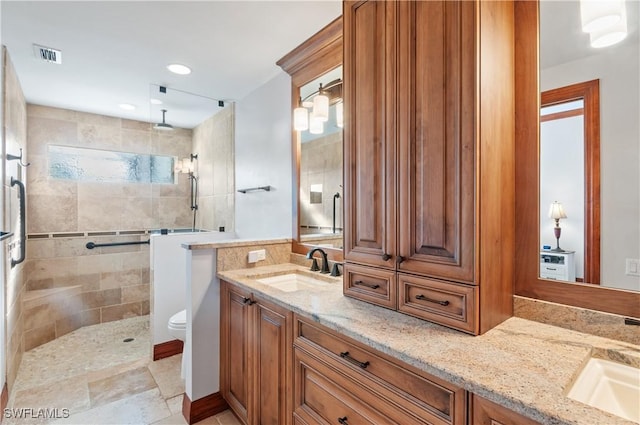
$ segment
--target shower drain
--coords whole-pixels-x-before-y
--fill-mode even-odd
[[[134,338],[126,338],[122,341],[124,342],[125,342],[125,343],[134,341]]]

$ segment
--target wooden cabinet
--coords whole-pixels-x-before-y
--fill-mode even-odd
[[[528,418],[522,416],[506,408],[473,394],[471,398],[471,403],[470,408],[472,421],[470,422],[474,425],[539,425],[539,423]]]
[[[461,425],[466,424],[466,392],[461,388],[414,369],[368,347],[306,319],[294,317],[294,416],[297,421],[308,424],[373,424],[391,423],[406,424],[452,424]]]
[[[289,387],[291,354],[291,312],[269,303],[242,289],[226,282],[222,282],[221,321],[221,389],[223,396],[237,415],[245,424],[266,425],[285,425],[291,423],[290,402],[286,389]]]
[[[447,314],[423,315],[420,308],[399,310],[474,334],[483,333],[512,315],[514,192],[514,122],[513,2],[437,1],[396,2],[392,1],[347,1],[344,5],[345,188],[345,270],[355,267],[370,267],[370,275],[381,269],[396,273],[395,289],[387,291],[393,298],[381,298],[365,290],[355,291],[345,272],[345,294],[394,309],[407,304],[401,297],[411,293],[401,282],[425,277],[425,287],[438,280],[441,288],[451,283],[447,291],[464,309],[464,319],[442,320]],[[453,310],[454,301],[444,298],[449,310]]]

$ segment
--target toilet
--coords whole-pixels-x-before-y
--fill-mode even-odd
[[[169,320],[168,325],[168,331],[171,336],[184,342],[186,342],[186,310],[183,310],[173,315]],[[187,356],[183,348],[181,372],[181,376],[184,380],[186,371],[186,362]],[[184,347],[186,350],[186,343]]]

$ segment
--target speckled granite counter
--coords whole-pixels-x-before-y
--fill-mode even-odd
[[[622,360],[640,367],[640,347],[633,345],[513,317],[482,336],[472,336],[347,297],[342,295],[342,278],[322,277],[335,283],[307,291],[283,292],[255,281],[257,277],[279,274],[286,270],[308,270],[292,263],[217,273],[220,278],[253,290],[264,298],[394,357],[544,424],[567,424],[612,425],[633,423],[568,398],[566,392],[586,361],[592,356]]]

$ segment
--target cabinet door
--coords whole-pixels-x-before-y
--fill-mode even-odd
[[[471,412],[472,422],[475,425],[538,425],[538,422],[522,416],[506,408],[496,404],[474,394],[472,396]]]
[[[353,262],[390,268],[395,268],[396,239],[396,183],[395,158],[396,146],[395,123],[395,83],[396,79],[395,62],[395,20],[397,6],[395,2],[363,1],[344,3],[344,82],[345,126],[344,130],[345,204],[345,260]]]
[[[221,387],[222,395],[239,418],[246,424],[248,423],[247,410],[249,403],[249,382],[250,316],[251,308],[248,301],[251,294],[222,281],[221,302]]]
[[[256,306],[257,310],[257,316],[255,324],[255,378],[252,385],[257,393],[254,408],[250,415],[252,419],[251,423],[261,425],[285,425],[291,423],[291,413],[289,408],[287,389],[290,385],[290,368],[288,364],[291,358],[291,337],[289,329],[291,329],[291,313],[258,299]]]
[[[474,2],[425,1],[421,2],[399,2],[398,96],[399,174],[399,252],[403,261],[397,266],[400,270],[471,283],[474,279],[474,153],[475,140],[474,95],[475,52],[474,45]]]

